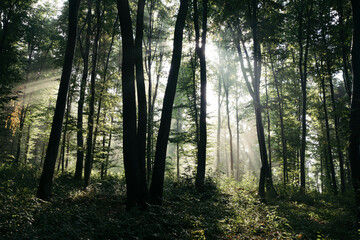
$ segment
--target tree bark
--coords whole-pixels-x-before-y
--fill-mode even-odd
[[[204,184],[205,177],[206,163],[206,155],[207,135],[206,116],[207,112],[206,105],[206,89],[207,85],[206,70],[205,47],[206,47],[207,21],[207,14],[208,0],[202,0],[203,13],[202,20],[202,25],[201,48],[199,45],[199,33],[197,7],[197,0],[194,0],[194,23],[196,35],[196,52],[199,57],[200,61],[200,111],[199,133],[198,156],[198,160],[196,180],[195,184],[198,188],[202,188]]]
[[[224,88],[226,103],[227,122],[227,124],[229,135],[230,154],[230,175],[232,176],[234,173],[234,163],[233,154],[233,150],[232,137],[233,139],[231,128],[230,118],[229,101],[229,84],[224,82],[227,80],[223,79]]]
[[[299,25],[298,40],[300,50],[299,67],[302,95],[302,112],[301,116],[302,128],[301,140],[300,159],[300,193],[305,194],[306,180],[305,182],[306,177],[305,168],[306,141],[307,127],[306,123],[307,103],[307,66],[309,43],[310,39],[309,28],[309,19],[311,14],[312,8],[312,4],[309,11],[308,6],[307,0],[303,0],[301,3],[301,8],[299,16],[300,21]],[[306,16],[308,21],[307,24],[306,35],[306,39],[305,52],[304,54],[303,37],[303,16],[304,8],[306,8],[307,12]],[[306,1],[306,4],[303,2]]]
[[[276,72],[275,71],[273,63],[272,56],[270,48],[269,49],[271,67],[274,79],[277,94],[277,98],[279,111],[280,124],[281,132],[282,155],[283,155],[283,173],[284,189],[286,189],[286,183],[288,179],[287,172],[287,146],[285,136],[285,131],[283,115],[283,106],[282,99],[280,95],[279,87],[279,83]]]
[[[188,0],[180,0],[180,7],[175,26],[174,41],[173,52],[167,86],[165,92],[159,130],[158,135],[155,155],[155,159],[152,180],[150,188],[150,197],[152,202],[156,204],[161,204],[162,202],[164,179],[165,164],[167,145],[169,135],[171,120],[174,99],[175,97],[176,88],[181,60],[182,47],[183,33],[188,6]]]
[[[48,200],[51,196],[51,192],[52,182],[59,145],[65,109],[69,86],[72,67],[76,44],[77,28],[78,12],[80,0],[69,0],[69,14],[68,37],[63,68],[58,95],[50,136],[42,173],[39,185],[36,196],[44,200]]]
[[[327,108],[326,103],[326,99],[325,84],[324,77],[320,77],[321,83],[321,89],[323,97],[323,107],[325,120],[326,140],[327,138],[326,146],[330,170],[331,176],[331,183],[332,189],[335,195],[337,194],[337,188],[335,172],[332,153],[332,148],[329,123]]]
[[[360,220],[360,123],[359,125],[360,119],[360,59],[360,2],[357,0],[351,0],[352,7],[353,21],[353,31],[352,56],[353,83],[352,88],[351,111],[350,116],[350,120],[349,157],[351,166],[352,174],[352,180],[354,189],[355,197],[357,208],[357,215]]]
[[[84,145],[83,130],[84,132],[83,125],[83,111],[85,95],[85,92],[89,65],[88,67],[89,59],[90,46],[91,24],[91,0],[88,0],[87,24],[87,30],[85,42],[85,52],[81,51],[83,62],[83,68],[82,77],[80,85],[80,89],[78,106],[77,117],[77,157],[75,173],[74,179],[80,180],[82,176],[84,156]],[[80,45],[80,50],[82,49],[81,45],[81,41],[79,41]]]
[[[136,76],[138,107],[138,123],[137,136],[138,158],[140,170],[140,179],[139,179],[141,186],[141,199],[145,199],[148,191],[147,189],[146,172],[146,161],[145,157],[146,153],[146,135],[147,117],[146,92],[145,88],[144,75],[143,63],[142,46],[143,39],[144,19],[144,14],[145,0],[139,0],[138,3],[137,15],[136,26],[135,49],[135,53],[136,57],[135,61],[136,69]]]
[[[97,64],[98,50],[98,46],[100,34],[101,25],[100,6],[100,0],[96,0],[96,7],[95,12],[97,19],[96,33],[95,36],[92,57],[92,67],[90,85],[90,99],[89,106],[88,127],[87,144],[86,153],[84,173],[84,186],[85,188],[89,185],[92,165],[93,146],[94,120],[95,96],[95,82],[97,73],[96,72]]]
[[[218,83],[218,108],[217,115],[218,113],[217,124],[217,149],[216,151],[217,153],[216,166],[218,172],[220,169],[220,159],[221,141],[221,91],[221,86],[222,86],[220,77],[219,76]]]

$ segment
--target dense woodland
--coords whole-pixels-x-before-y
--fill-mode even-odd
[[[359,239],[360,219],[360,0],[120,0],[1,0],[0,5],[0,232],[2,239]]]

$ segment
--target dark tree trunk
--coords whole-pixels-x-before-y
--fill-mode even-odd
[[[236,99],[236,180],[239,180],[240,178],[240,129],[239,122],[240,124],[239,106],[239,101],[240,95],[239,91],[240,91],[239,85],[237,82],[236,87],[237,94]]]
[[[176,165],[177,175],[177,179],[181,178],[180,177],[180,147],[179,140],[177,140],[176,143]],[[179,134],[180,134],[180,123],[181,111],[179,107],[177,110],[176,127],[176,133]]]
[[[127,209],[130,209],[141,203],[141,186],[140,179],[141,173],[138,158],[137,140],[136,111],[135,82],[134,68],[135,64],[135,48],[133,36],[132,23],[130,13],[130,8],[128,0],[117,0],[118,13],[120,21],[122,41],[123,60],[122,61],[122,77],[123,111],[123,154],[127,191]]]
[[[206,155],[207,135],[206,116],[207,112],[206,107],[206,88],[207,84],[206,73],[206,68],[205,49],[206,45],[207,23],[207,5],[208,0],[203,0],[202,3],[203,14],[202,17],[202,25],[201,48],[199,44],[200,33],[199,35],[198,17],[197,0],[194,0],[194,22],[196,37],[196,52],[199,57],[200,61],[200,114],[199,131],[198,154],[198,161],[196,179],[195,185],[196,183],[197,188],[201,188],[204,184],[205,177],[206,163]]]
[[[303,195],[305,192],[306,179],[305,166],[306,142],[307,127],[306,123],[307,103],[307,66],[309,43],[310,39],[309,26],[309,19],[311,14],[312,8],[312,4],[309,11],[308,6],[307,0],[303,0],[301,3],[301,8],[299,16],[299,21],[300,21],[299,25],[298,40],[300,50],[299,67],[302,95],[302,112],[301,116],[302,128],[301,140],[300,159],[300,191]],[[304,54],[303,37],[303,30],[304,32],[303,23],[303,17],[304,7],[307,11],[307,18],[306,39],[305,52]],[[306,3],[303,2],[306,1]]]
[[[283,164],[283,173],[284,189],[286,189],[286,183],[288,179],[287,170],[287,148],[285,136],[285,132],[283,112],[283,107],[282,98],[280,94],[279,87],[279,83],[273,64],[273,62],[270,47],[269,50],[271,67],[274,79],[277,94],[277,98],[279,110],[280,125],[281,131],[281,142],[282,146]]]
[[[221,91],[222,93],[221,89],[222,83],[221,85],[221,80],[219,77],[218,84],[218,110],[217,115],[218,113],[217,126],[217,148],[216,152],[217,152],[216,164],[216,168],[219,172],[220,168],[220,159],[221,141]]]
[[[146,150],[146,167],[147,183],[151,182],[150,181],[150,178],[152,166],[152,139],[153,131],[152,129],[153,123],[152,108],[153,110],[152,99],[152,45],[153,23],[152,19],[153,15],[153,8],[154,2],[150,0],[149,13],[149,19],[148,34],[147,39],[148,47],[146,50],[147,54],[147,57],[145,57],[145,65],[148,78],[148,115],[147,128],[148,130]]]
[[[138,158],[140,170],[140,179],[139,179],[141,186],[141,199],[145,199],[148,191],[147,189],[146,172],[146,161],[145,157],[146,153],[146,134],[147,116],[146,93],[144,78],[143,60],[142,49],[143,38],[144,20],[144,14],[145,0],[139,0],[138,3],[137,15],[136,26],[135,51],[136,59],[135,58],[136,72],[136,76],[138,107],[138,123],[137,136]]]
[[[234,165],[233,152],[232,137],[233,139],[231,128],[230,118],[229,101],[229,89],[228,82],[226,85],[225,81],[227,80],[223,79],[224,88],[226,103],[227,124],[229,135],[230,154],[230,175],[232,176],[234,173]]]
[[[271,146],[271,128],[270,121],[269,108],[269,104],[268,87],[267,79],[267,75],[265,72],[265,84],[266,102],[266,108],[267,126],[267,131],[268,137],[267,135],[268,143],[268,157],[269,161],[270,175],[272,176],[272,158],[271,151],[272,153]]]
[[[16,165],[18,165],[20,160],[21,149],[21,145],[23,134],[24,123],[26,116],[27,111],[27,107],[23,106],[20,113],[20,117],[19,130],[17,142],[17,147],[15,161],[14,161]]]
[[[254,59],[253,70],[250,71],[250,76],[252,80],[252,83],[250,83],[247,75],[243,61],[243,57],[240,44],[241,37],[241,31],[242,30],[238,29],[239,33],[239,37],[235,39],[236,47],[239,55],[239,59],[244,78],[250,94],[253,100],[255,110],[257,134],[260,151],[261,162],[262,164],[260,173],[259,190],[259,195],[261,199],[265,199],[265,186],[269,193],[276,196],[276,191],[273,185],[272,178],[268,161],[268,157],[266,147],[265,136],[262,115],[260,96],[261,61],[261,53],[260,42],[258,41],[257,24],[258,26],[257,13],[257,0],[251,0],[251,6],[248,6],[251,17],[251,25],[253,41],[253,51]],[[244,43],[243,44],[244,50],[249,67],[250,65],[250,61]]]
[[[150,197],[152,202],[156,204],[161,204],[162,202],[164,179],[165,163],[167,146],[169,135],[173,105],[174,100],[175,96],[179,70],[180,68],[182,48],[183,32],[188,6],[188,0],[180,0],[180,7],[176,21],[174,37],[173,52],[167,86],[165,92],[159,130],[158,135],[155,155],[155,159],[152,180],[150,188]]]
[[[7,38],[9,22],[12,20],[12,17],[15,5],[18,3],[18,0],[15,0],[12,4],[12,0],[10,3],[9,9],[6,15],[4,16],[5,18],[3,22],[3,27],[2,36],[0,42],[0,55],[2,54],[5,47],[6,38]]]
[[[71,103],[72,99],[71,97],[71,93],[69,93],[67,103],[65,118],[65,124],[64,128],[62,144],[61,149],[61,160],[60,158],[61,163],[61,167],[62,173],[64,173],[65,163],[65,153],[66,141],[68,133],[68,123],[71,107]]]
[[[40,180],[39,186],[37,192],[37,197],[47,201],[51,196],[52,181],[55,168],[55,164],[58,152],[64,115],[65,111],[66,103],[68,92],[73,61],[76,44],[77,30],[77,26],[78,12],[80,0],[69,0],[69,14],[68,37],[63,68],[58,95],[50,136],[42,173]]]
[[[28,158],[28,154],[30,142],[30,139],[31,135],[30,137],[31,125],[33,124],[29,123],[28,127],[26,140],[25,147],[24,161],[24,165],[26,165]]]
[[[336,196],[337,192],[337,188],[335,172],[333,160],[332,151],[332,147],[331,140],[329,123],[326,102],[325,82],[323,77],[321,77],[321,89],[323,97],[323,105],[325,121],[326,138],[327,140],[326,144],[327,148],[327,152],[330,170],[331,176],[331,186],[333,191]]]
[[[193,99],[192,106],[194,113],[195,131],[195,141],[198,145],[199,141],[199,124],[198,111],[197,98],[198,100],[197,93],[196,75],[197,63],[196,65],[196,60],[193,56],[193,55],[190,50],[191,57],[190,61],[191,65],[192,79],[192,85],[193,89],[192,94]]]
[[[353,21],[353,34],[352,57],[353,85],[352,91],[350,123],[350,134],[349,157],[352,173],[352,180],[355,194],[355,198],[357,206],[357,215],[360,220],[360,123],[359,125],[360,119],[360,59],[360,1],[356,0],[351,0],[352,5]]]
[[[91,24],[91,9],[92,1],[88,0],[87,24],[87,30],[85,42],[85,52],[81,51],[83,60],[83,70],[82,77],[80,85],[80,88],[77,117],[77,157],[75,173],[75,179],[80,180],[82,176],[84,156],[84,152],[83,125],[83,111],[85,95],[85,92],[89,65],[88,67],[89,59],[90,46]],[[79,41],[80,45],[81,47],[81,41]]]
[[[97,73],[96,72],[98,52],[98,46],[100,34],[101,27],[100,4],[100,0],[96,0],[96,6],[95,13],[97,18],[97,22],[96,31],[92,55],[92,67],[90,85],[90,99],[89,106],[88,127],[87,144],[86,153],[84,173],[84,186],[85,188],[89,185],[92,165],[93,146],[94,120],[95,96],[95,82]]]
[[[342,57],[343,71],[343,77],[345,89],[348,95],[349,99],[351,98],[351,81],[349,73],[349,65],[348,61],[349,49],[346,43],[346,38],[344,28],[345,28],[344,23],[343,1],[342,0],[338,0],[337,3],[337,7],[339,18],[339,32],[341,44]]]

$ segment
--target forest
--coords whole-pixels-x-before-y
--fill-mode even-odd
[[[0,0],[0,239],[21,239],[360,239],[360,0],[67,0]]]

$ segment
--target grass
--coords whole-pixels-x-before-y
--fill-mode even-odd
[[[317,194],[309,194],[305,196],[293,195],[272,200],[265,204],[260,202],[255,191],[247,179],[242,185],[231,180],[207,179],[204,191],[200,193],[196,191],[192,178],[182,178],[178,181],[167,179],[164,191],[165,198],[163,206],[149,206],[146,211],[134,210],[125,212],[125,191],[124,178],[111,176],[104,180],[94,179],[92,184],[86,190],[82,190],[82,183],[74,182],[71,174],[60,175],[55,179],[53,191],[54,196],[51,202],[44,202],[34,196],[39,177],[35,169],[27,168],[20,168],[0,166],[0,231],[1,239],[183,239],[358,239],[351,197],[336,197]]]

